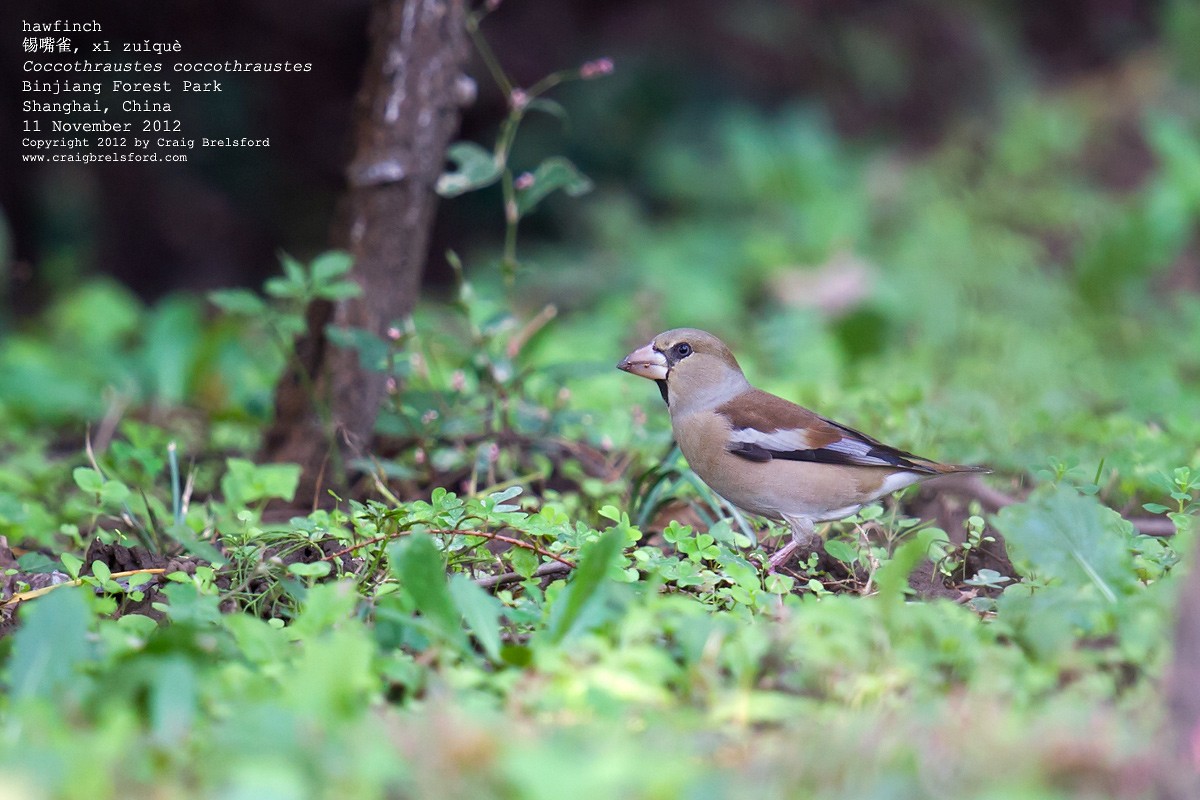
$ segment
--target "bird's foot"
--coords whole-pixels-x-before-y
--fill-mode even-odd
[[[768,563],[768,572],[774,572],[787,563],[798,553],[804,561],[813,553],[817,551],[821,538],[816,532],[811,522],[805,519],[785,516],[785,520],[789,525],[792,535],[788,543],[770,556]]]
[[[800,544],[793,539],[770,556],[768,563],[768,572],[773,573],[789,561],[794,554],[801,548]]]

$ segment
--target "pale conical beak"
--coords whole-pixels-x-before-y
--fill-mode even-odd
[[[655,350],[650,343],[631,353],[618,364],[617,368],[635,375],[656,381],[666,380],[667,375],[667,361],[663,354]]]

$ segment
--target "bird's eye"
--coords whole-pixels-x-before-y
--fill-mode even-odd
[[[691,345],[685,342],[681,342],[673,348],[675,354],[678,358],[682,358],[686,357],[692,353],[692,349]]]

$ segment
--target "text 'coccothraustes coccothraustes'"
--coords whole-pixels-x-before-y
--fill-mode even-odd
[[[792,541],[770,558],[772,570],[782,564],[797,550],[815,546],[814,523],[851,516],[866,504],[909,485],[948,474],[989,471],[983,467],[942,464],[899,450],[751,385],[727,346],[713,335],[700,330],[683,328],[664,332],[620,361],[617,368],[656,382],[668,407],[675,439],[693,471],[720,496],[748,513],[786,522],[792,530]]]

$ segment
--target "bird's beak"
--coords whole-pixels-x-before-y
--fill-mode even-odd
[[[666,358],[651,345],[647,344],[627,356],[617,365],[618,369],[652,380],[661,381],[666,379],[668,371]]]

